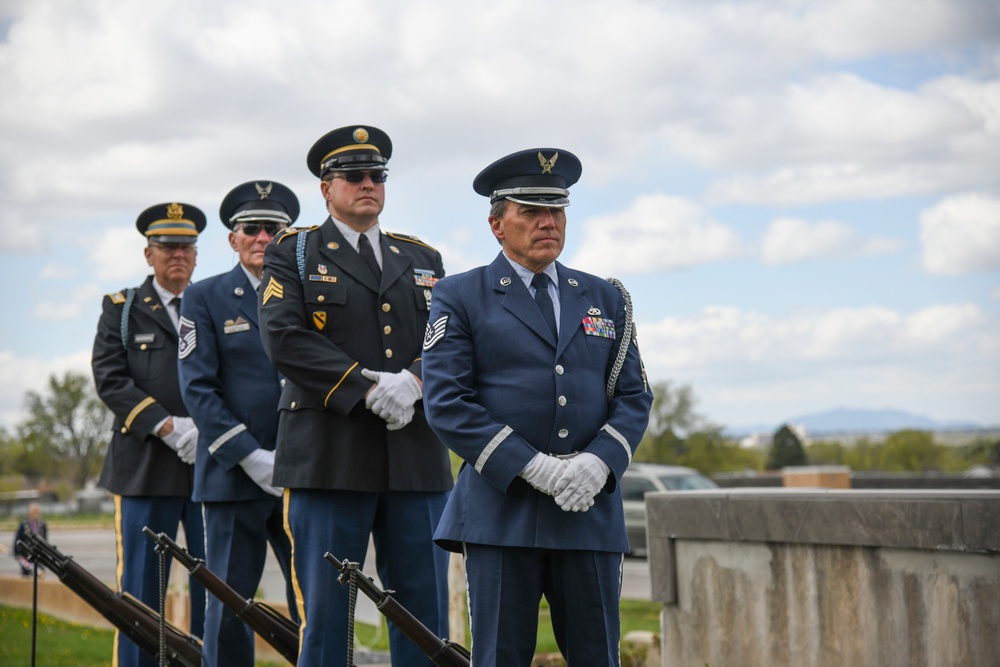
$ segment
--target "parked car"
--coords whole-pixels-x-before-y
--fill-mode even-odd
[[[624,511],[627,533],[631,548],[630,556],[643,556],[647,554],[645,493],[649,492],[683,490],[713,489],[718,488],[717,484],[694,469],[689,467],[644,463],[632,463],[623,475],[621,482]]]

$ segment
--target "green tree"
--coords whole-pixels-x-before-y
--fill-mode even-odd
[[[778,429],[773,438],[769,453],[767,464],[767,470],[777,470],[789,466],[801,466],[807,463],[804,449],[800,439],[786,423]]]
[[[42,453],[58,466],[68,469],[75,486],[82,487],[98,470],[105,452],[113,419],[111,413],[96,395],[90,376],[67,371],[61,379],[54,375],[49,378],[47,393],[41,394],[30,391],[26,393],[28,415],[19,428],[22,441],[33,454]]]
[[[805,447],[806,458],[811,464],[818,465],[845,465],[847,452],[842,442],[836,441],[815,441]]]
[[[688,384],[675,388],[668,382],[654,384],[652,388],[654,398],[646,432],[635,456],[635,461],[677,464],[681,464],[687,452],[686,436],[705,424],[706,420],[694,411],[695,399],[693,390]]]
[[[940,471],[948,469],[949,453],[944,446],[935,443],[931,432],[915,430],[902,430],[888,435],[883,445],[880,460],[880,469],[885,471],[900,472],[915,472]]]

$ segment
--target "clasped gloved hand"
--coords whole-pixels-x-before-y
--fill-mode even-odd
[[[518,474],[523,478],[535,489],[547,495],[554,496],[555,485],[570,462],[566,459],[562,459],[543,453],[539,451]]]
[[[603,489],[610,471],[609,467],[597,456],[588,452],[582,452],[568,460],[569,462],[555,486],[555,500],[559,507],[565,511],[587,511],[594,503],[595,496]]]
[[[284,493],[282,487],[273,486],[272,483],[275,455],[274,451],[257,448],[241,460],[239,464],[251,479],[264,491],[274,496],[280,496]]]
[[[386,421],[388,430],[397,430],[409,423],[414,414],[414,405],[422,396],[422,389],[415,375],[406,370],[396,373],[375,371],[362,369],[362,376],[376,383],[366,396],[366,407]]]
[[[175,451],[180,459],[187,464],[191,464],[195,462],[197,452],[198,430],[192,418],[172,416],[173,430],[160,438]]]

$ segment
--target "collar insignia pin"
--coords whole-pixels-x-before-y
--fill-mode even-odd
[[[574,287],[578,286],[578,281],[575,279],[571,278],[567,281],[569,285]]]
[[[508,277],[504,277],[500,279],[500,284],[505,287],[510,285],[512,280]]]
[[[237,286],[234,290],[234,294],[237,296],[242,296],[244,293],[243,287]]]
[[[336,242],[332,242],[332,241],[327,244],[328,249],[335,250],[339,248],[339,244]]]

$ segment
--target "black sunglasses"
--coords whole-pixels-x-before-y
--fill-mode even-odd
[[[388,175],[386,171],[370,171],[357,170],[342,172],[344,180],[353,184],[359,184],[363,182],[365,177],[369,177],[374,184],[384,183],[387,179]],[[336,172],[332,177],[336,178],[340,172]]]
[[[241,223],[241,230],[248,236],[257,236],[262,229],[270,236],[274,236],[281,230],[286,228],[285,224],[273,222],[259,223],[251,222]]]

